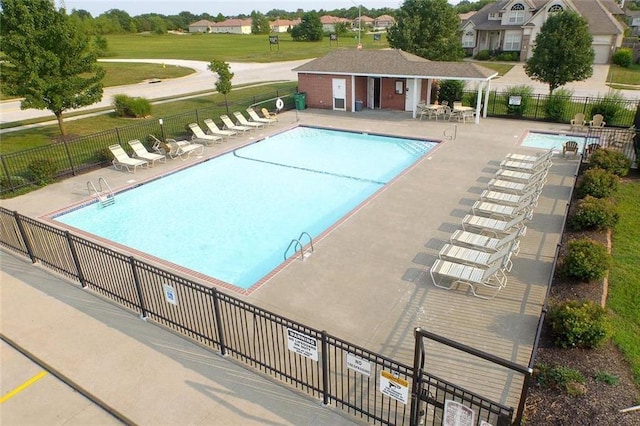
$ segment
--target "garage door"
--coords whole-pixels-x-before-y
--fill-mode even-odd
[[[605,64],[609,63],[609,58],[610,46],[608,45],[593,45],[593,46],[595,53],[594,63],[597,64]]]

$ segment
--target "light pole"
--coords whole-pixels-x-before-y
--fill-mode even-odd
[[[361,4],[357,4],[352,0],[350,0],[354,5],[358,7],[358,44],[357,48],[360,49],[362,49],[361,38]]]

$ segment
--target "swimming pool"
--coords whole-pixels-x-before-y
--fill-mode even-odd
[[[283,262],[285,251],[292,240],[305,231],[314,239],[436,146],[434,141],[406,139],[306,127],[300,126],[116,195],[116,203],[104,208],[96,203],[55,216],[55,220],[244,289],[250,288]]]
[[[529,131],[525,136],[521,144],[522,146],[546,149],[546,150],[553,149],[556,151],[562,152],[563,145],[567,141],[574,141],[578,143],[579,151],[582,154],[584,147],[592,143],[599,143],[599,137],[589,137],[572,134],[557,134],[541,132]]]

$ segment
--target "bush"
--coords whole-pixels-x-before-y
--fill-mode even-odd
[[[573,240],[568,243],[567,251],[564,255],[561,261],[560,271],[565,277],[587,282],[603,278],[612,263],[611,255],[607,251],[606,247],[602,244],[587,238]]]
[[[449,102],[449,105],[453,105],[453,102],[456,101],[462,100],[464,92],[464,82],[459,80],[444,80],[440,82],[439,93],[439,100],[441,103],[444,99]]]
[[[612,58],[613,64],[618,65],[622,67],[628,68],[633,62],[633,53],[631,49],[627,48],[619,48],[614,54]]]
[[[556,90],[549,96],[544,104],[544,110],[546,117],[552,120],[560,122],[564,121],[564,116],[568,106],[570,105],[573,92],[567,89],[562,88]]]
[[[114,108],[117,115],[123,117],[129,117],[138,118],[150,115],[151,109],[151,104],[147,99],[139,97],[132,97],[122,94],[114,95]]]
[[[631,166],[631,160],[627,158],[624,154],[618,151],[607,149],[597,149],[589,158],[589,166],[592,168],[600,168],[618,176],[626,176],[628,173]]]
[[[498,61],[518,61],[520,60],[520,56],[519,52],[502,52],[497,55],[496,55],[494,59]]]
[[[25,178],[21,176],[12,176],[8,177],[3,177],[0,181],[0,189],[2,192],[9,191],[13,188],[18,188],[24,186],[27,182]]]
[[[605,122],[609,125],[613,125],[619,112],[623,110],[626,102],[620,91],[611,91],[601,100],[593,104],[590,111],[591,116],[598,114],[603,115]]]
[[[595,348],[604,342],[607,337],[606,311],[599,305],[591,301],[568,301],[551,307],[547,316],[554,338],[555,345],[562,348],[571,348],[575,347],[584,348]]]
[[[531,99],[533,92],[532,87],[524,85],[509,87],[505,96],[504,99],[507,111],[507,114],[516,116],[517,117],[522,117],[524,114]],[[516,100],[519,96],[519,103],[515,104],[510,103],[515,96]]]
[[[612,196],[618,188],[618,184],[619,178],[615,175],[605,170],[597,168],[593,168],[586,171],[582,177],[578,185],[576,190],[578,198],[583,198],[589,195],[598,198],[606,198]]]
[[[587,195],[584,199],[579,201],[573,214],[569,220],[569,226],[574,230],[594,229],[599,230],[612,227],[618,222],[619,218],[615,203],[610,198],[604,198],[600,199]]]
[[[478,52],[474,58],[474,59],[478,60],[483,61],[489,60],[491,58],[491,54],[489,50],[482,50]]]
[[[42,158],[31,161],[27,167],[27,175],[29,180],[40,186],[44,186],[53,181],[54,176],[56,172],[56,167],[54,163],[50,159]]]
[[[534,373],[538,383],[545,388],[560,389],[571,395],[578,395],[582,394],[581,387],[576,385],[584,383],[585,379],[583,374],[578,370],[562,366],[554,366],[542,363],[537,366],[535,373]]]

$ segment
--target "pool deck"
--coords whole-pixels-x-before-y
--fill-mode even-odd
[[[252,303],[410,365],[413,355],[413,330],[418,327],[523,365],[529,363],[537,324],[552,269],[552,264],[578,163],[575,157],[565,159],[557,155],[527,231],[505,288],[491,301],[474,297],[465,286],[447,291],[434,286],[428,272],[442,246],[468,213],[508,152],[533,153],[541,151],[517,145],[526,130],[567,131],[569,125],[513,120],[481,119],[481,124],[440,122],[412,119],[408,113],[371,111],[352,113],[312,110],[281,113],[279,124],[250,135],[206,148],[204,156],[211,157],[271,133],[299,124],[401,136],[442,140],[441,144],[418,163],[361,205],[350,215],[314,242],[315,252],[304,261],[293,260],[250,294],[233,293]],[[38,217],[87,199],[87,181],[104,177],[114,189],[136,184],[174,169],[192,164],[204,158],[183,161],[173,160],[133,174],[106,168],[63,181],[14,199],[0,200],[2,206],[28,216]],[[519,377],[507,378],[504,369],[481,363],[442,347],[428,346],[427,371],[511,407],[517,404],[521,383]],[[8,334],[13,330],[6,330],[3,313],[3,333]],[[115,408],[126,411],[130,404]],[[286,424],[295,420],[280,419]]]

